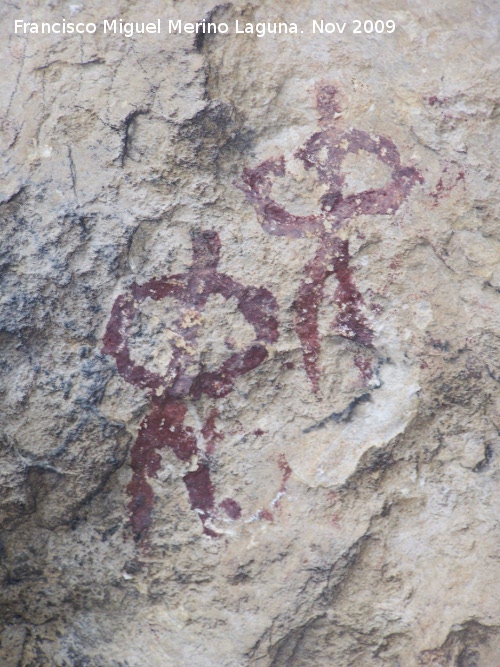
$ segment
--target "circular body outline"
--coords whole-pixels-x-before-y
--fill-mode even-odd
[[[102,352],[115,358],[119,374],[129,383],[150,390],[151,410],[141,422],[137,438],[131,450],[132,479],[128,485],[130,520],[135,540],[141,542],[147,539],[151,528],[154,503],[153,489],[147,478],[156,478],[161,466],[160,450],[169,447],[178,459],[186,463],[198,454],[197,469],[188,471],[183,477],[192,508],[197,512],[203,526],[204,533],[212,537],[220,536],[207,523],[215,512],[215,490],[211,480],[209,461],[205,452],[200,451],[192,427],[183,425],[187,411],[186,399],[200,399],[203,394],[218,400],[233,391],[236,378],[258,367],[268,356],[266,345],[278,340],[277,301],[267,289],[246,286],[217,271],[221,245],[218,233],[208,230],[195,235],[193,239],[193,259],[191,267],[184,273],[150,280],[143,285],[131,284],[130,293],[118,296],[114,303],[104,338]],[[186,346],[176,346],[166,374],[162,376],[132,361],[129,348],[129,331],[140,304],[148,298],[158,301],[169,296],[178,299],[180,303],[201,314],[211,294],[221,294],[226,300],[236,296],[238,308],[255,332],[255,342],[238,352],[234,353],[214,371],[203,370],[191,376],[185,372],[191,357]],[[211,410],[201,431],[203,436],[211,433],[211,445],[222,436],[215,431],[215,419],[218,415],[217,410]],[[183,325],[178,321],[178,328],[186,342],[195,342],[199,327],[194,320]],[[232,520],[240,517],[241,509],[234,499],[227,498],[219,504]]]

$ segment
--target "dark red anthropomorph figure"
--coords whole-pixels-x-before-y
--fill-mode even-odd
[[[161,465],[160,449],[170,448],[179,460],[187,462],[196,455],[198,459],[197,468],[185,474],[184,479],[192,508],[199,514],[205,533],[213,537],[218,535],[207,523],[215,513],[215,489],[210,477],[210,463],[206,451],[200,451],[193,428],[184,424],[188,401],[197,401],[204,395],[218,400],[233,391],[236,379],[259,366],[268,356],[266,344],[274,343],[278,338],[277,303],[267,289],[245,286],[217,271],[220,251],[220,239],[215,231],[203,231],[193,238],[193,264],[186,273],[151,280],[142,285],[133,284],[128,293],[119,296],[114,304],[104,338],[103,352],[114,357],[120,374],[126,381],[138,387],[150,389],[151,410],[141,423],[137,439],[131,450],[132,478],[127,488],[131,523],[135,538],[139,542],[147,537],[151,526],[154,497],[150,479],[156,477]],[[208,371],[196,365],[193,354],[199,332],[201,317],[182,318],[183,311],[201,315],[211,295],[220,295],[225,299],[236,298],[239,310],[255,332],[255,341],[242,350],[229,354],[217,370]],[[178,303],[178,318],[173,325],[180,344],[173,343],[171,360],[163,373],[156,373],[133,361],[130,349],[130,331],[142,303],[149,299],[159,301],[169,297]],[[231,518],[238,518],[240,509],[236,501],[227,498],[219,504]],[[202,434],[212,432],[215,414],[212,410],[201,430]]]
[[[373,332],[362,310],[363,299],[355,284],[352,271],[349,265],[349,241],[340,239],[337,231],[349,220],[362,214],[373,215],[390,215],[395,213],[416,183],[423,183],[423,179],[415,168],[403,166],[396,146],[390,139],[381,136],[373,137],[367,132],[353,129],[345,132],[339,128],[338,117],[340,108],[336,100],[338,91],[331,85],[323,85],[318,89],[317,104],[321,127],[295,154],[307,171],[314,170],[325,191],[320,200],[320,213],[303,216],[291,213],[273,199],[272,190],[274,180],[287,174],[284,156],[268,160],[253,169],[244,169],[240,186],[255,209],[260,223],[265,231],[276,236],[299,237],[315,237],[320,241],[315,256],[305,267],[303,279],[293,305],[295,312],[295,327],[302,346],[304,366],[314,391],[318,393],[320,372],[318,362],[321,342],[318,327],[318,313],[323,297],[326,279],[333,274],[339,282],[333,299],[340,311],[334,324],[338,334],[368,348],[372,347]],[[342,191],[345,177],[341,170],[342,163],[348,154],[356,154],[361,151],[372,154],[390,169],[390,177],[385,186],[343,196]]]

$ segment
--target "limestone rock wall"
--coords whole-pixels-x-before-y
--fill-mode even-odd
[[[327,667],[494,667],[500,663],[497,511],[500,380],[500,240],[498,223],[499,5],[488,0],[424,2],[256,2],[214,5],[200,0],[185,2],[84,1],[78,4],[25,0],[1,5],[1,321],[2,363],[0,664],[10,667]],[[162,20],[163,34],[14,34],[14,20],[57,21]],[[229,24],[229,34],[167,34],[168,20],[203,20]],[[233,34],[235,22],[296,22],[299,34]],[[351,34],[354,20],[395,21],[394,34]],[[311,19],[347,22],[345,33],[312,34]]]

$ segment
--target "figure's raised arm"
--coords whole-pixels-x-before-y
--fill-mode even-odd
[[[321,216],[310,215],[306,216],[293,215],[271,197],[272,186],[274,178],[284,177],[286,173],[285,161],[283,155],[279,158],[266,160],[252,170],[248,168],[244,170],[238,187],[245,192],[248,200],[253,206],[258,216],[260,224],[266,232],[274,235],[295,238],[317,235],[321,232],[322,226]]]

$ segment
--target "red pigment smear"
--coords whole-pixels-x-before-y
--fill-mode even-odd
[[[201,431],[206,443],[206,455],[214,455],[216,440],[224,440],[224,433],[216,430],[215,425],[215,420],[220,416],[217,409],[213,408],[210,412],[201,430]]]
[[[444,100],[440,99],[436,96],[432,96],[428,98],[428,102],[430,106],[433,106],[437,104],[441,107],[444,102]]]
[[[336,324],[342,335],[366,347],[372,347],[373,333],[361,309],[363,302],[362,296],[355,286],[352,270],[349,265],[349,240],[343,241],[336,239],[337,252],[333,259],[338,285],[334,295],[334,301],[339,308],[340,312],[336,320]]]
[[[278,458],[278,464],[280,469],[283,473],[283,486],[287,482],[291,475],[292,471],[290,467],[284,454],[282,452]]]
[[[210,476],[210,470],[206,464],[200,464],[197,469],[186,474],[183,479],[187,489],[192,509],[197,511],[203,525],[204,533],[212,537],[216,537],[219,535],[205,525],[211,515],[214,505],[214,488]]]
[[[434,206],[438,206],[439,200],[442,195],[444,189],[442,177],[441,177],[438,182],[437,184],[434,192],[430,193],[430,196],[434,198]]]
[[[284,492],[286,488],[286,484],[292,473],[292,469],[291,469],[285,456],[282,452],[278,458],[278,463],[279,467],[283,474],[282,483],[280,488],[280,492]]]
[[[313,259],[305,268],[306,278],[301,282],[297,296],[293,304],[293,308],[296,314],[295,321],[295,328],[301,344],[305,369],[315,392],[319,390],[319,380],[320,374],[318,362],[321,342],[318,327],[318,317],[319,307],[323,299],[324,289],[326,278],[333,273],[333,264],[331,269],[326,269],[325,254],[325,249],[323,245],[318,251]]]
[[[154,497],[152,488],[147,481],[148,478],[155,478],[161,466],[161,457],[158,451],[165,447],[169,447],[181,461],[188,461],[197,451],[197,443],[191,427],[183,427],[183,421],[187,409],[181,400],[160,400],[154,396],[151,411],[144,419],[140,426],[138,436],[131,450],[131,465],[133,472],[133,477],[127,487],[127,493],[132,497],[128,507],[130,514],[131,523],[135,538],[138,542],[147,532],[151,525],[151,515],[154,504]]]
[[[130,513],[132,527],[136,541],[140,541],[142,537],[148,533],[152,522],[151,515],[154,502],[154,494],[151,486],[143,475],[134,472],[131,480],[127,487],[127,492],[132,498],[128,506]]]
[[[284,454],[282,452],[278,457],[278,466],[282,473],[282,482],[276,499],[272,501],[271,505],[277,509],[280,507],[280,495],[286,492],[286,484],[292,473],[292,471]],[[274,517],[271,511],[265,508],[259,509],[256,516],[260,520],[274,521]]]
[[[440,178],[436,186],[434,191],[429,194],[434,200],[433,207],[437,206],[440,200],[449,196],[452,191],[457,185],[461,181],[465,181],[465,173],[461,170],[456,177],[454,181],[452,181],[447,184],[443,184],[443,177]],[[445,173],[447,170],[445,167]]]
[[[265,508],[259,511],[259,518],[267,521],[272,522],[274,521],[274,517],[271,511]]]
[[[203,393],[214,398],[220,398],[225,396],[231,392],[234,388],[234,382],[236,378],[256,368],[267,358],[268,354],[266,349],[263,345],[257,344],[252,346],[243,353],[237,353],[232,355],[227,361],[223,363],[219,371],[201,373],[193,380],[190,391],[191,396],[196,399],[199,399]]]
[[[321,84],[317,89],[316,106],[320,116],[320,121],[322,124],[333,121],[335,119],[335,115],[341,112],[341,108],[336,99],[338,95],[338,91],[334,86],[327,84]]]
[[[372,379],[373,373],[372,360],[361,356],[357,354],[354,358],[354,363],[359,370],[365,385]]]
[[[273,235],[294,238],[315,237],[320,242],[315,256],[304,268],[304,277],[293,305],[296,314],[295,327],[302,346],[304,366],[315,393],[319,391],[319,358],[321,339],[318,329],[318,312],[324,297],[325,280],[334,273],[339,283],[333,299],[341,311],[335,322],[340,334],[366,347],[372,347],[373,333],[362,311],[363,299],[355,284],[352,270],[349,265],[349,241],[338,238],[336,230],[358,215],[393,215],[417,183],[423,183],[423,178],[415,168],[402,166],[399,153],[392,139],[383,136],[372,137],[369,133],[354,129],[342,133],[336,126],[336,115],[341,111],[336,99],[337,91],[333,86],[321,85],[318,90],[316,103],[322,128],[308,139],[304,146],[296,151],[295,157],[302,161],[306,170],[314,170],[319,180],[328,189],[319,201],[321,213],[304,216],[293,215],[271,198],[274,179],[287,175],[285,158],[269,159],[252,169],[245,169],[238,185],[254,208],[263,229]],[[342,172],[342,162],[349,153],[359,154],[362,150],[372,154],[391,169],[391,176],[386,185],[377,189],[372,189],[343,197],[342,190],[345,176]]]
[[[339,282],[334,295],[334,303],[340,308],[335,323],[338,334],[367,347],[372,347],[373,333],[362,311],[363,299],[355,285],[352,270],[349,265],[349,242],[335,237],[325,237],[324,244],[318,250],[312,261],[305,267],[306,277],[300,285],[298,295],[293,305],[296,314],[295,327],[302,346],[305,370],[316,393],[319,389],[320,372],[318,363],[321,345],[321,338],[318,328],[318,315],[324,292],[325,281],[333,273]]]
[[[148,479],[156,477],[161,465],[160,450],[168,446],[180,461],[188,461],[197,454],[202,461],[195,471],[187,473],[183,478],[188,492],[192,508],[198,512],[206,534],[214,537],[218,535],[205,525],[214,510],[214,490],[208,465],[203,460],[204,452],[200,452],[192,428],[183,424],[187,409],[185,399],[197,400],[204,394],[214,398],[225,396],[233,390],[235,379],[258,367],[269,356],[264,344],[278,340],[277,302],[267,289],[242,285],[226,275],[217,272],[221,243],[215,231],[204,231],[193,238],[193,266],[185,273],[151,280],[142,285],[133,284],[129,295],[121,295],[115,300],[104,338],[102,352],[115,358],[120,375],[134,386],[150,389],[151,395],[151,411],[142,421],[137,439],[131,451],[132,480],[126,488],[131,500],[128,506],[134,538],[138,541],[146,539],[152,523],[154,495]],[[155,374],[134,361],[130,355],[128,335],[141,303],[147,299],[160,300],[168,296],[178,300],[180,316],[183,309],[195,310],[201,314],[211,294],[220,294],[226,299],[237,298],[239,310],[255,331],[255,342],[245,349],[233,354],[215,371],[188,375],[193,363],[188,347],[174,347],[172,358],[163,375]],[[201,432],[207,443],[207,454],[213,454],[216,440],[224,437],[214,429],[217,410],[212,410]],[[183,325],[180,317],[175,325],[185,341],[195,346],[199,327]]]
[[[236,501],[231,498],[226,498],[220,503],[220,507],[222,507],[226,513],[229,518],[235,520],[240,519],[242,511],[240,505]]]
[[[252,433],[257,437],[263,436],[264,432],[262,429],[257,429]]]

